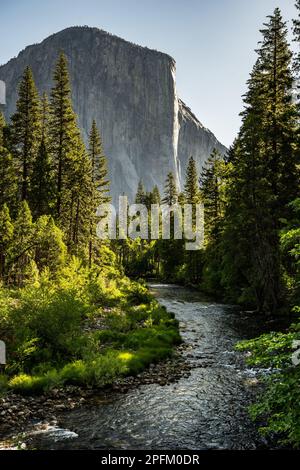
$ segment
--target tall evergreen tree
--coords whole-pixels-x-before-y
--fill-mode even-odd
[[[95,120],[93,120],[91,129],[89,137],[89,153],[92,165],[92,177],[97,193],[96,202],[95,206],[99,203],[103,203],[108,202],[109,198],[108,194],[109,190],[109,184],[107,164],[107,160],[104,154],[101,138]]]
[[[200,202],[200,193],[198,183],[198,177],[197,172],[196,163],[192,155],[189,160],[186,172],[186,176],[184,188],[185,202],[188,204],[196,204]]]
[[[12,117],[12,142],[13,154],[17,159],[20,170],[20,188],[21,200],[28,199],[30,188],[30,181],[33,164],[36,158],[40,141],[41,126],[40,115],[40,104],[37,90],[34,81],[31,69],[27,66],[25,70],[19,86],[18,97],[16,107],[16,111]]]
[[[76,148],[79,132],[76,121],[76,117],[72,107],[70,83],[66,56],[61,52],[53,76],[54,82],[54,86],[51,91],[50,112],[50,148],[54,166],[56,186],[55,190],[56,194],[56,216],[59,220],[65,216],[62,212],[62,200],[68,205],[66,190],[68,185],[69,175],[74,165],[74,148]]]
[[[90,228],[91,212],[95,210],[93,198],[94,194],[92,164],[84,146],[76,120],[76,116],[72,107],[70,83],[66,57],[61,52],[54,73],[54,86],[51,92],[50,113],[50,134],[49,138],[51,155],[53,160],[55,182],[56,204],[55,214],[60,226],[65,232],[68,246],[77,254],[83,254],[88,244]]]
[[[225,170],[225,166],[224,159],[218,150],[214,149],[202,170],[200,178],[201,199],[204,204],[205,226],[205,230],[207,241],[217,238],[219,233],[221,221],[223,217],[225,201],[224,202]]]
[[[16,204],[17,192],[17,176],[16,172],[17,168],[14,160],[6,145],[5,131],[6,127],[4,116],[0,112],[0,207],[6,204],[11,208],[9,209],[14,209]]]
[[[152,191],[151,196],[151,204],[160,204],[161,200],[160,192],[158,187],[159,186],[155,185]]]
[[[184,203],[192,205],[192,217],[193,229],[196,230],[196,205],[200,203],[200,196],[199,181],[197,172],[196,163],[192,155],[188,162],[186,171],[184,188],[183,195],[182,199]],[[199,254],[199,250],[194,251],[185,251],[185,262],[187,271],[186,276],[191,282],[198,282],[200,278],[200,274],[202,269],[201,262],[201,257]]]
[[[109,190],[109,185],[107,164],[107,160],[104,154],[101,137],[95,120],[93,120],[89,136],[89,154],[91,165],[91,175],[93,187],[92,188],[92,199],[91,203],[92,207],[90,225],[89,250],[89,267],[92,263],[94,249],[99,242],[96,239],[96,224],[97,220],[95,215],[96,209],[100,204],[107,203],[110,199],[108,194]]]
[[[19,206],[18,214],[14,222],[14,235],[10,258],[9,261],[9,268],[8,273],[9,281],[16,285],[21,286],[28,281],[32,281],[35,277],[37,269],[34,259],[34,250],[36,241],[33,236],[34,230],[34,225],[32,219],[32,215],[27,201],[22,201]]]
[[[146,204],[146,193],[144,185],[141,179],[138,184],[138,186],[135,198],[135,203],[138,204]]]
[[[52,216],[43,215],[37,219],[34,227],[33,236],[35,240],[35,261],[39,270],[42,270],[46,268],[52,273],[56,273],[66,262],[67,258],[67,248],[63,240],[64,236],[63,232],[56,226]]]
[[[294,150],[295,132],[297,125],[297,116],[292,100],[291,55],[286,38],[287,32],[285,24],[282,20],[279,9],[276,9],[262,31],[263,38],[258,51],[258,58],[248,83],[248,91],[244,99],[245,109],[242,114],[243,121],[241,130],[230,156],[233,167],[228,193],[229,203],[226,215],[224,278],[229,290],[238,291],[237,296],[240,300],[254,302],[259,310],[275,313],[282,297],[280,263],[279,237],[278,233],[282,219],[288,217],[290,212],[288,203],[295,198],[299,190],[299,177],[297,167],[297,157]]]
[[[64,213],[68,211],[69,217],[67,232],[69,235],[69,242],[75,246],[78,254],[78,249],[82,252],[88,244],[91,225],[96,208],[95,203],[95,191],[93,185],[93,181],[92,164],[81,138],[78,138],[75,156],[75,164],[70,175],[70,179],[68,183],[69,195],[67,199],[69,202],[68,207],[65,206],[65,199],[63,202]]]
[[[13,223],[12,223],[9,210],[6,204],[0,206],[0,279],[4,281],[6,280],[6,270],[7,260],[12,243],[14,228]]]
[[[32,174],[31,179],[30,202],[32,213],[35,218],[44,214],[48,214],[50,213],[54,203],[53,198],[54,187],[52,163],[50,158],[48,129],[49,123],[49,107],[47,95],[44,92],[41,102],[41,140],[37,156],[33,164]]]
[[[258,72],[261,85],[262,97],[264,101],[264,120],[262,129],[264,141],[264,152],[268,158],[268,177],[271,183],[272,190],[276,197],[274,201],[274,209],[279,216],[291,215],[291,210],[287,211],[287,204],[299,194],[299,171],[297,167],[297,161],[294,150],[296,131],[298,126],[296,109],[292,100],[292,94],[293,78],[291,70],[292,55],[287,40],[287,29],[281,15],[280,10],[276,8],[273,15],[268,17],[269,20],[261,31],[263,38],[258,54]]]
[[[178,201],[178,192],[175,180],[174,174],[171,172],[169,172],[166,179],[165,183],[164,192],[164,196],[162,200],[163,203],[168,205],[171,206],[177,203]]]

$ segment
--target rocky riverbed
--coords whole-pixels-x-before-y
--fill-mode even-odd
[[[271,444],[259,435],[248,414],[248,407],[257,397],[259,390],[259,374],[268,372],[246,367],[243,355],[235,350],[235,343],[241,339],[254,337],[266,330],[266,322],[250,312],[241,312],[237,308],[206,300],[196,291],[176,286],[164,285],[152,285],[151,289],[161,304],[174,313],[179,322],[180,330],[184,343],[177,348],[173,357],[163,363],[151,365],[149,369],[135,377],[124,378],[110,387],[100,390],[84,390],[72,386],[62,391],[57,390],[40,397],[21,397],[11,394],[4,398],[0,406],[2,448],[57,449],[168,449],[172,450],[183,449],[197,450],[214,449],[250,449],[273,448]]]
[[[108,400],[115,393],[127,393],[130,389],[149,384],[156,384],[163,386],[179,380],[189,375],[191,367],[182,354],[182,351],[186,349],[187,345],[183,343],[177,347],[172,357],[166,361],[155,364],[151,364],[149,368],[136,376],[131,376],[123,378],[117,381],[112,385],[98,390],[92,389],[88,389],[75,386],[68,386],[63,389],[54,389],[43,395],[39,396],[24,396],[13,393],[9,393],[0,399],[0,438],[2,441],[0,448],[10,447],[14,441],[22,444],[22,433],[31,429],[38,429],[42,430],[48,426],[57,426],[58,421],[61,413],[83,407],[87,408]]]

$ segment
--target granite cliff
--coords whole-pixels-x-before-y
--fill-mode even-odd
[[[203,126],[184,103],[177,97],[175,75],[175,61],[166,54],[133,44],[96,28],[84,27],[68,28],[49,37],[40,43],[26,47],[19,55],[0,67],[0,79],[6,82],[6,106],[5,111],[7,119],[14,112],[17,94],[17,86],[26,64],[31,66],[39,92],[50,91],[54,66],[59,52],[64,51],[68,59],[71,79],[74,107],[79,119],[79,123],[86,141],[92,119],[96,119],[102,135],[105,151],[108,158],[111,178],[111,192],[114,197],[124,192],[132,197],[135,193],[139,179],[143,180],[147,190],[156,184],[162,189],[167,172],[173,170],[181,185],[188,158],[193,154],[199,170],[215,146],[223,153],[227,150],[209,130]]]

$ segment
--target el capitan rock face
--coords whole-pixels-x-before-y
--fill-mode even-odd
[[[169,171],[174,171],[179,182],[182,181],[188,159],[193,154],[199,170],[215,146],[224,154],[226,148],[218,142],[215,136],[199,122],[186,105],[177,97],[175,77],[175,61],[166,54],[135,45],[96,28],[82,27],[71,27],[49,37],[42,42],[28,47],[15,58],[0,67],[0,79],[6,82],[6,104],[5,112],[7,119],[14,112],[17,95],[17,87],[25,67],[30,64],[39,91],[51,91],[53,71],[59,52],[64,51],[68,59],[74,107],[79,119],[79,123],[86,141],[93,118],[101,131],[105,152],[108,158],[111,180],[111,193],[115,197],[124,192],[133,198],[138,182],[141,178],[149,191],[156,183],[162,191],[165,178]]]

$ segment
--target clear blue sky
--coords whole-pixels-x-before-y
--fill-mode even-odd
[[[255,59],[254,50],[260,37],[259,30],[266,16],[279,6],[290,25],[295,12],[293,0],[0,0],[0,22],[1,26],[0,53],[0,63],[4,63],[29,44],[39,42],[49,35],[71,25],[95,26],[141,45],[168,53],[177,61],[177,85],[179,95],[193,111],[206,127],[210,128],[225,145],[231,144],[239,128],[240,120],[238,115],[242,108],[241,96],[245,90],[245,84]]]

